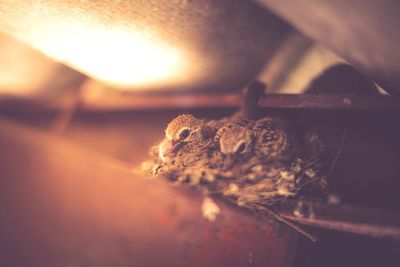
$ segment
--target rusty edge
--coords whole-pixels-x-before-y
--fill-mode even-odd
[[[80,111],[88,112],[107,111],[151,110],[162,109],[183,109],[206,108],[238,108],[242,103],[242,95],[238,93],[224,94],[201,94],[164,95],[114,95],[106,98],[94,99],[82,99],[82,103],[80,107]],[[400,98],[394,96],[382,95],[318,95],[296,94],[269,94],[262,97],[258,103],[261,108],[276,109],[310,109],[333,110],[382,111],[400,111]],[[60,104],[56,101],[47,102],[38,100],[2,99],[0,102],[0,110],[34,111],[53,111],[59,108]]]
[[[334,230],[352,233],[365,235],[373,237],[388,238],[400,240],[400,214],[392,211],[387,211],[378,209],[361,207],[345,204],[330,204],[316,203],[310,202],[305,204],[312,208],[312,212],[302,216],[298,216],[294,215],[298,204],[296,201],[290,200],[286,200],[281,203],[277,209],[282,216],[298,223],[310,226]]]

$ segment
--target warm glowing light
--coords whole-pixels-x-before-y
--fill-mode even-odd
[[[46,54],[91,76],[110,84],[126,87],[133,86],[147,86],[168,85],[177,83],[185,77],[185,71],[189,70],[185,65],[186,61],[182,51],[164,42],[155,36],[145,32],[131,29],[125,29],[118,27],[113,28],[94,25],[87,29],[78,23],[70,23],[68,24],[58,25],[58,27],[53,26],[42,33],[35,36],[35,45]]]
[[[25,96],[31,96],[41,92],[46,85],[45,82],[51,80],[57,72],[55,69],[59,64],[46,57],[41,53],[25,44],[10,37],[4,34],[0,33],[0,95]]]

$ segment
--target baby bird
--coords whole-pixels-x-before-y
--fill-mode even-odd
[[[209,183],[214,181],[220,164],[222,161],[222,155],[218,148],[218,144],[214,142],[214,136],[216,132],[216,128],[219,124],[218,121],[209,121],[201,120],[189,114],[185,114],[177,117],[169,123],[166,129],[166,135],[164,139],[158,147],[158,155],[161,162],[157,172],[162,172],[169,180],[196,185],[203,182]]]
[[[213,134],[213,129],[207,125],[205,121],[196,118],[192,115],[188,114],[184,114],[177,117],[169,123],[165,131],[165,138],[159,146],[159,156],[162,161],[166,162],[189,153],[194,153],[197,151],[201,150],[211,144],[210,140]],[[190,154],[186,156],[192,155]]]
[[[270,117],[266,117],[256,121],[244,120],[234,123],[229,123],[220,128],[216,135],[216,140],[219,144],[221,152],[226,156],[224,168],[229,169],[237,161],[246,162],[252,158],[264,163],[271,161],[283,160],[287,160],[293,157],[298,151],[300,147],[293,130],[290,124],[282,119]]]
[[[257,121],[247,121],[239,123],[229,124],[224,125],[217,133],[216,138],[219,143],[221,153],[225,155],[223,170],[234,172],[237,177],[224,193],[236,199],[239,205],[271,205],[282,198],[295,196],[301,190],[306,186],[311,186],[319,182],[319,176],[321,168],[320,163],[317,158],[308,157],[304,149],[293,128],[290,123],[280,118],[270,117],[266,117]]]
[[[251,127],[251,121],[247,120],[242,120],[235,123],[227,123],[222,126],[217,132],[215,137],[215,141],[219,144],[220,151],[225,155],[225,158],[223,166],[223,170],[227,170],[231,168],[237,161],[245,161],[252,157],[254,153],[255,134]]]

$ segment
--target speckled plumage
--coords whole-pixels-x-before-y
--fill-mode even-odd
[[[255,122],[254,126],[254,130],[257,136],[255,148],[256,154],[263,158],[267,160],[289,160],[291,159],[302,150],[302,148],[295,131],[292,125],[287,121],[281,118],[266,117]]]
[[[183,184],[200,185],[210,193],[218,193],[236,201],[239,206],[272,205],[281,199],[296,196],[306,188],[317,187],[322,188],[325,182],[319,158],[308,155],[304,145],[289,122],[281,118],[271,117],[266,117],[256,121],[239,118],[208,121],[198,119],[191,115],[185,114],[179,116],[169,123],[166,129],[166,136],[159,146],[158,166],[155,173],[160,174],[169,180]],[[188,129],[191,133],[182,140],[180,136],[184,129]]]
[[[195,185],[202,183],[209,183],[215,180],[215,177],[222,161],[222,154],[219,150],[218,145],[214,140],[214,136],[220,123],[214,120],[210,121],[200,120],[189,114],[185,114],[177,117],[169,123],[166,129],[166,135],[164,139],[158,146],[158,156],[157,160],[158,164],[156,174],[160,174],[169,180],[181,183],[185,183]],[[183,131],[188,131],[188,133],[182,138]]]
[[[312,239],[314,238],[297,226],[283,218],[271,209],[279,201],[286,198],[299,198],[309,195],[322,195],[326,187],[326,170],[321,157],[326,149],[322,140],[313,131],[300,136],[290,122],[283,118],[269,116],[256,120],[258,112],[257,103],[264,90],[264,84],[258,83],[249,86],[245,94],[242,109],[233,115],[219,120],[204,120],[196,118],[189,114],[180,115],[170,122],[166,128],[164,140],[152,149],[154,158],[151,164],[146,165],[153,175],[161,176],[177,184],[188,184],[196,187],[208,194],[218,194],[242,207],[271,216],[276,219],[294,228]]]
[[[294,197],[307,191],[308,188],[318,188],[322,190],[326,183],[323,173],[323,166],[318,158],[307,154],[307,144],[302,142],[289,122],[281,118],[266,117],[256,121],[242,121],[224,125],[217,133],[216,138],[220,145],[221,151],[230,162],[228,166],[229,172],[234,174],[235,178],[225,185],[221,190],[225,196],[233,198],[239,206],[246,206],[252,208],[270,206],[283,198]]]
[[[188,114],[184,114],[177,117],[168,124],[164,140],[152,149],[154,158],[153,163],[148,166],[153,175],[161,176],[177,184],[186,184],[197,187],[207,194],[218,194],[242,207],[258,212],[271,214],[274,218],[287,224],[311,238],[314,238],[294,224],[281,217],[270,209],[282,199],[303,197],[309,195],[322,195],[327,186],[325,168],[320,156],[323,152],[323,142],[312,132],[301,138],[291,124],[283,118],[273,117],[267,117],[257,120],[249,120],[237,115],[219,120],[205,121]]]

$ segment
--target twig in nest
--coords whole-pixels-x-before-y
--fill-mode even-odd
[[[312,241],[315,242],[319,239],[314,235],[308,232],[296,224],[287,219],[283,217],[277,213],[269,209],[266,209],[266,211],[270,216],[279,221],[285,224],[294,229],[308,238]]]
[[[339,147],[336,154],[334,158],[328,174],[328,177],[330,177],[331,173],[332,173],[337,162],[339,158],[343,148],[344,143],[347,133],[347,128],[344,128],[341,139],[339,146]]]

